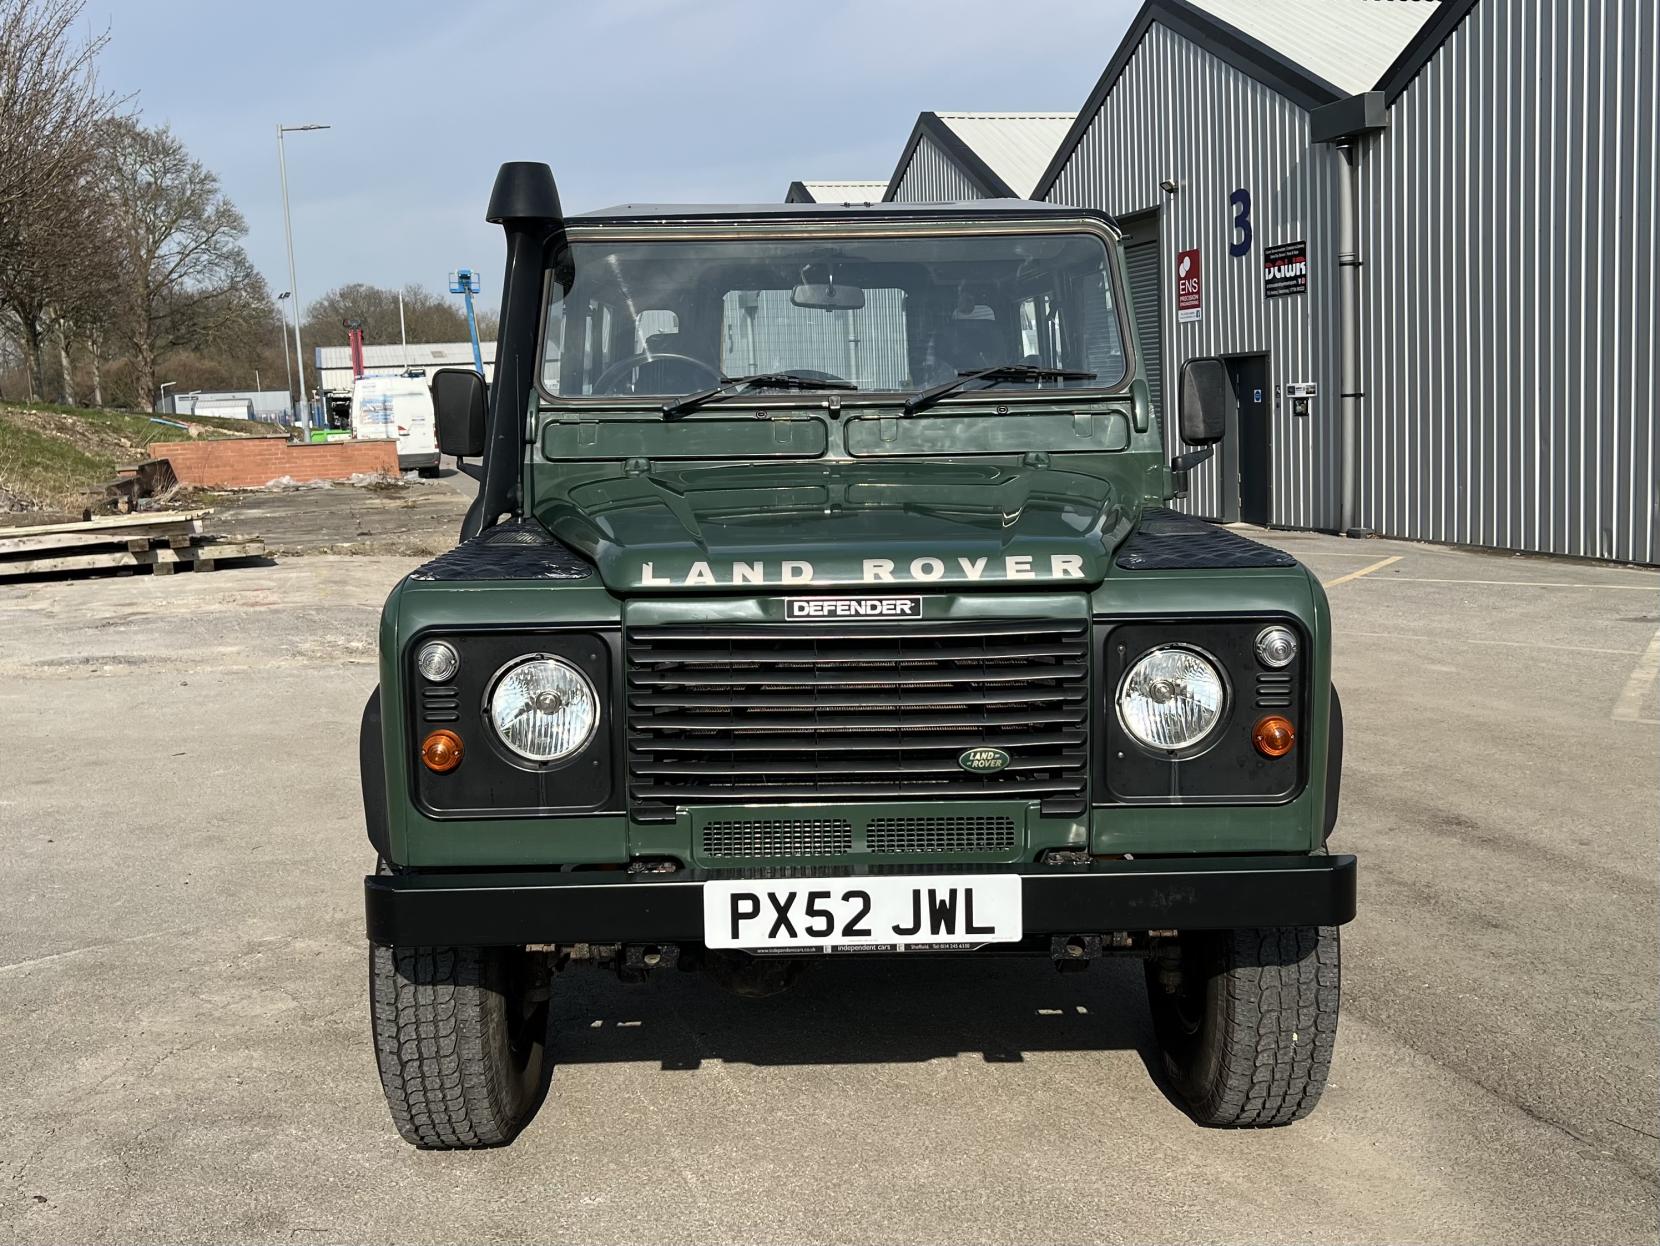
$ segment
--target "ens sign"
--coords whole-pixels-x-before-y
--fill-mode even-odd
[[[1178,321],[1183,323],[1200,321],[1202,317],[1202,295],[1201,254],[1198,248],[1178,252],[1176,258],[1177,301]]]

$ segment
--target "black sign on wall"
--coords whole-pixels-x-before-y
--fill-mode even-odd
[[[1264,248],[1264,295],[1269,298],[1306,293],[1308,274],[1306,241],[1297,241]]]

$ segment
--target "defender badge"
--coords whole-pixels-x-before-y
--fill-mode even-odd
[[[987,773],[1001,771],[1009,765],[1011,759],[1009,753],[999,748],[991,747],[977,747],[963,751],[957,760],[960,767],[968,772]]]

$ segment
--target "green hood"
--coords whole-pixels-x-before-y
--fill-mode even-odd
[[[620,594],[696,589],[731,591],[755,587],[1024,585],[1059,582],[1076,589],[1100,583],[1112,550],[1133,526],[1134,506],[1107,480],[1047,466],[982,465],[946,462],[828,463],[655,466],[650,472],[580,483],[540,518],[559,538],[594,560],[608,589]]]

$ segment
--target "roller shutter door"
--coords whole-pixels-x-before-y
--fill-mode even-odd
[[[1126,263],[1134,319],[1142,357],[1142,364],[1156,417],[1162,421],[1162,371],[1161,294],[1159,244],[1156,228],[1150,221],[1144,230],[1135,232],[1126,243]]]

